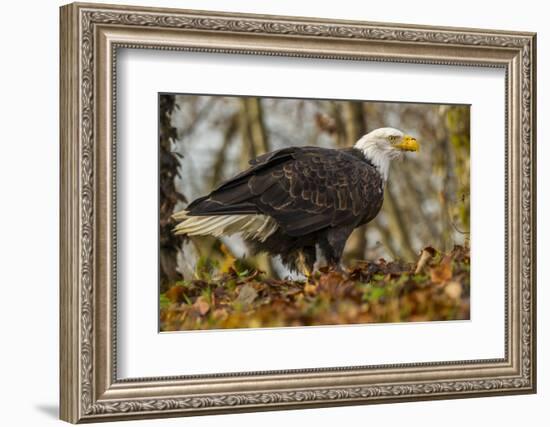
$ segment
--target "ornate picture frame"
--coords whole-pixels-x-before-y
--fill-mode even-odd
[[[61,7],[61,38],[60,125],[61,145],[60,352],[61,418],[72,423],[267,410],[529,393],[536,392],[536,163],[535,95],[536,91],[536,36],[532,33],[344,21],[75,3]],[[225,373],[191,376],[119,379],[117,375],[116,292],[116,122],[116,61],[119,48],[166,50],[350,60],[493,67],[505,69],[506,137],[505,171],[506,200],[505,225],[505,357],[497,359],[361,366],[229,374]]]

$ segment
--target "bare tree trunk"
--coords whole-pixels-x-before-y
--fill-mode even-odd
[[[263,109],[259,98],[255,97],[245,97],[241,99],[241,106],[239,118],[239,126],[242,138],[242,154],[248,153],[248,156],[244,155],[241,158],[241,168],[248,167],[248,160],[270,151],[268,139],[263,118]],[[272,278],[275,274],[271,258],[265,254],[259,254],[256,258],[257,268],[263,271]]]
[[[397,240],[399,242],[400,254],[408,260],[412,261],[417,257],[411,244],[408,233],[397,202],[390,185],[386,185],[384,200],[384,209],[388,217],[390,225],[389,231]]]
[[[380,234],[382,243],[388,254],[394,259],[398,259],[397,251],[394,246],[394,242],[393,242],[391,234],[388,229],[384,226],[378,218],[373,223],[376,228]]]
[[[443,136],[445,137],[437,141],[442,158],[442,163],[444,167],[442,169],[442,187],[439,192],[440,214],[440,219],[442,226],[440,234],[440,241],[439,248],[443,251],[448,251],[452,246],[452,225],[450,215],[450,208],[453,204],[453,199],[456,192],[452,163],[453,153],[447,141],[448,135]],[[445,107],[440,113],[444,117],[449,107]]]
[[[411,175],[407,169],[403,168],[392,172],[398,172],[398,176],[404,188],[403,189],[402,194],[404,193],[407,199],[406,204],[413,207],[413,211],[418,215],[419,220],[425,230],[429,240],[433,246],[438,240],[439,233],[435,224],[423,211],[421,200],[422,196],[414,184]]]
[[[334,122],[334,130],[335,128],[334,136],[336,140],[336,144],[338,147],[342,147],[346,146],[347,136],[347,132],[345,120],[343,119],[341,111],[337,103],[333,101],[329,101],[330,103],[330,108]]]
[[[226,153],[232,141],[232,140],[238,129],[239,122],[238,115],[234,115],[229,119],[229,123],[224,133],[224,137],[221,148],[219,150],[215,162],[213,166],[213,171],[211,181],[211,186],[214,187],[219,184],[223,176],[223,167],[226,161]]]
[[[345,124],[347,142],[347,146],[353,146],[357,141],[360,138],[366,133],[366,120],[364,114],[362,102],[352,101],[348,101],[344,103],[345,120]]]
[[[252,158],[269,151],[269,145],[263,121],[263,112],[259,98],[241,98],[240,119],[240,127],[243,145],[243,153],[247,153],[247,158],[243,159],[247,162]]]
[[[177,254],[181,250],[182,236],[177,236],[172,233],[173,224],[171,216],[178,201],[186,201],[185,197],[175,189],[175,178],[178,174],[179,160],[177,156],[171,149],[172,141],[177,138],[177,131],[171,124],[171,114],[176,109],[175,95],[162,95],[160,99],[159,151],[160,173],[159,179],[160,187],[160,200],[159,249],[159,276],[161,292],[167,289],[170,283],[182,279],[181,275],[177,270]]]
[[[454,164],[455,194],[449,196],[453,203],[449,210],[449,219],[454,229],[464,236],[464,244],[469,246],[470,230],[470,119],[469,108],[464,106],[451,106],[446,112],[446,121],[448,133],[448,138],[447,138],[449,149],[453,154]]]
[[[345,127],[345,145],[350,147],[354,145],[356,141],[366,133],[366,122],[363,109],[363,104],[360,102],[348,101],[344,103]],[[362,225],[354,230],[348,240],[346,245],[345,258],[346,262],[350,262],[356,260],[361,260],[365,258],[367,243],[366,233],[367,225]]]
[[[245,99],[247,106],[251,139],[254,157],[269,151],[269,146],[263,119],[263,110],[259,98],[253,97]]]

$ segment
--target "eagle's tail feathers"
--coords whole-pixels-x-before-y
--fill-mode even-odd
[[[217,237],[224,235],[230,235],[241,232],[244,238],[264,241],[277,230],[278,226],[274,219],[268,216],[255,214],[233,215],[194,216],[183,210],[173,215],[173,218],[181,222],[173,229],[176,234],[182,234],[190,236],[207,235],[211,235]]]
[[[182,210],[172,214],[172,218],[177,221],[181,221],[185,219],[187,216],[189,212],[190,211],[184,210]]]
[[[216,216],[214,217],[197,217],[200,218],[196,221],[191,220],[187,220],[186,223],[189,223],[188,229],[190,233],[194,233],[206,235],[211,234],[215,235],[218,230],[223,230],[224,224],[233,218],[230,217]]]

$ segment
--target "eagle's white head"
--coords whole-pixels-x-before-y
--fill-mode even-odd
[[[405,134],[398,129],[386,127],[376,129],[365,135],[357,141],[354,147],[362,152],[367,159],[377,168],[386,181],[388,177],[390,164],[391,160],[403,157],[405,151],[419,151],[419,145],[416,139],[411,136]]]

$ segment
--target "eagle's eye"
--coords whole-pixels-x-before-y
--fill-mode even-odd
[[[399,140],[399,136],[397,135],[391,135],[388,137],[389,141],[393,144],[395,143]]]

